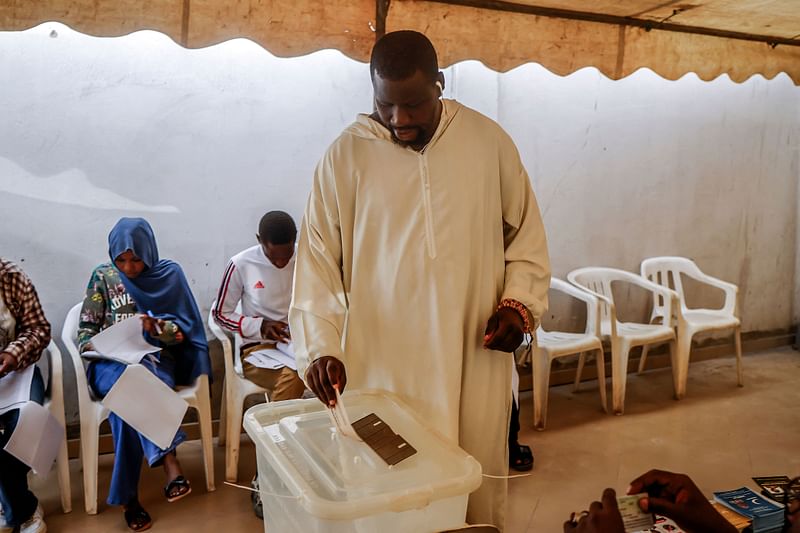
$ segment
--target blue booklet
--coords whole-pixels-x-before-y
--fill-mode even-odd
[[[783,524],[783,507],[748,488],[744,487],[738,489],[714,493],[715,500],[721,504],[736,512],[752,519],[754,532],[763,532],[780,531]]]

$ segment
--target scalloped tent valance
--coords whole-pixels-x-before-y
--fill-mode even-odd
[[[691,71],[707,81],[725,73],[738,83],[758,73],[769,79],[783,71],[800,85],[800,0],[789,0],[533,0],[327,0],[323,2],[298,0],[36,0],[0,0],[0,30],[24,30],[46,21],[58,21],[84,33],[99,36],[117,36],[144,29],[159,30],[187,48],[198,48],[239,37],[250,38],[278,56],[296,56],[327,48],[337,49],[357,60],[366,61],[377,33],[399,29],[416,29],[427,34],[436,45],[443,67],[465,59],[476,59],[497,70],[503,71],[534,61],[562,76],[591,65],[615,80],[646,66],[667,79],[676,79]]]

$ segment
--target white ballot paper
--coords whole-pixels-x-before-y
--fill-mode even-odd
[[[4,449],[19,460],[30,467],[36,474],[43,475],[49,472],[57,455],[64,436],[64,429],[48,409],[32,401],[28,401],[21,405],[17,424],[11,436]]]
[[[30,400],[30,393],[32,381],[34,373],[34,365],[30,365],[21,372],[16,371],[11,372],[0,379],[0,415],[10,410],[19,408],[24,403]]]
[[[160,448],[165,449],[170,446],[189,406],[179,395],[141,364],[133,364],[128,366],[102,401],[103,405]]]
[[[104,330],[92,337],[91,341],[94,351],[83,352],[82,356],[90,358],[100,356],[118,361],[129,365],[139,363],[145,355],[159,351],[160,347],[149,344],[143,337],[142,323],[138,315],[123,320]]]
[[[276,348],[271,348],[255,351],[248,355],[244,360],[259,368],[276,369],[283,367],[287,367],[297,371],[297,366],[292,343],[281,342],[276,344]]]

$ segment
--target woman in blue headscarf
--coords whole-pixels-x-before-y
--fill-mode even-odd
[[[159,258],[154,234],[148,222],[141,218],[121,218],[108,236],[110,261],[95,268],[90,279],[81,312],[78,336],[79,348],[82,353],[92,349],[91,338],[104,329],[124,319],[137,315],[142,319],[143,333],[149,342],[162,348],[155,356],[156,363],[145,357],[141,363],[172,388],[178,385],[191,385],[200,374],[211,375],[210,361],[202,318],[182,270],[176,262]],[[151,467],[163,465],[167,479],[165,495],[169,502],[177,501],[191,492],[190,484],[183,476],[175,451],[177,445],[186,439],[185,433],[179,429],[169,448],[161,449],[135,430],[112,412],[109,416],[115,451],[115,457],[108,504],[124,506],[125,521],[132,531],[143,531],[151,527],[153,521],[138,501],[138,485],[142,459],[146,458]],[[96,395],[103,398],[126,369],[124,364],[106,359],[96,359],[90,363],[87,373],[89,383]]]

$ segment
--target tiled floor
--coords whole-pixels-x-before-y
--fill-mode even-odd
[[[671,371],[664,369],[629,376],[625,416],[617,417],[601,413],[596,382],[588,382],[574,395],[569,387],[551,388],[547,430],[535,433],[530,426],[530,395],[523,395],[521,441],[533,446],[537,464],[530,477],[511,480],[508,531],[547,533],[562,531],[562,523],[572,511],[583,509],[608,486],[624,492],[630,480],[652,467],[688,472],[706,493],[752,484],[751,475],[800,475],[800,353],[788,349],[745,355],[745,388],[736,388],[733,359],[719,359],[691,365],[687,397],[678,403],[672,399]],[[187,499],[168,505],[161,492],[162,471],[145,469],[140,498],[155,520],[153,530],[185,533],[261,531],[263,527],[250,510],[248,492],[222,485],[223,448],[216,448],[217,492],[205,493],[199,440],[181,445],[180,456],[195,490]],[[73,459],[71,467],[74,512],[62,515],[54,475],[44,482],[35,481],[34,488],[42,499],[50,532],[127,532],[120,510],[101,504],[98,516],[84,514],[79,462]],[[248,482],[255,470],[253,446],[243,437],[239,481]],[[99,488],[102,501],[106,494],[113,457],[101,457]]]

